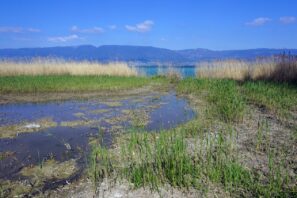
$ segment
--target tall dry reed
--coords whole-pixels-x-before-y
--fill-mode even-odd
[[[242,81],[249,79],[250,80],[268,80],[272,81],[281,82],[297,83],[297,58],[285,56],[277,59],[272,60],[258,61],[251,62],[239,60],[230,60],[207,62],[197,64],[196,75],[199,78],[205,78],[226,79],[230,79]]]
[[[114,62],[102,64],[103,63],[84,61],[79,62],[75,61],[68,61],[57,59],[36,59],[28,61],[14,61],[4,60],[0,61],[0,76],[6,76],[29,75],[98,75],[121,76],[137,76],[137,71],[133,68],[129,67],[127,63]]]
[[[197,65],[197,67],[196,76],[200,78],[209,78],[226,79],[243,80],[247,78],[256,79],[264,74],[270,74],[273,70],[274,72],[275,64],[272,62],[249,62],[237,60],[226,60],[224,61],[205,62]]]
[[[280,61],[278,61],[273,72],[268,76],[266,76],[266,79],[271,80],[278,82],[284,82],[293,83],[297,84],[297,56],[295,56],[287,55],[289,56],[283,55],[280,57]]]

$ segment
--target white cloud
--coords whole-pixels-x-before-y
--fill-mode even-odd
[[[41,32],[41,30],[36,28],[28,28],[27,31],[30,32],[36,33]]]
[[[79,30],[77,26],[72,26],[71,28],[71,32],[72,30],[74,32]]]
[[[112,30],[114,30],[118,27],[115,25],[109,25],[108,28]]]
[[[23,28],[19,27],[0,27],[0,33],[19,33],[23,32]]]
[[[125,28],[129,31],[135,32],[139,32],[142,33],[147,32],[151,30],[153,25],[154,25],[154,22],[150,20],[147,20],[143,22],[135,25],[134,26],[128,25],[125,26]]]
[[[83,33],[103,33],[104,31],[104,29],[100,27],[96,27],[84,29],[80,29],[80,28],[76,26],[72,26],[71,29],[72,32]]]
[[[288,24],[295,23],[296,22],[296,18],[292,16],[283,16],[285,17],[280,17],[279,21],[283,24]]]
[[[34,40],[31,38],[17,37],[13,37],[12,39],[16,41],[24,41],[25,42]]]
[[[15,27],[0,27],[0,33],[20,33],[29,32],[34,33],[41,32],[41,30],[36,28],[31,28]]]
[[[74,40],[81,39],[78,35],[74,34],[72,35],[66,36],[50,37],[49,36],[48,41],[53,42],[66,42]]]
[[[253,26],[261,26],[273,20],[267,17],[260,17],[258,18],[257,18],[252,21],[246,23],[246,25]]]

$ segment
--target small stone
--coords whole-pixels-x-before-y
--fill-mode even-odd
[[[40,124],[32,123],[28,124],[23,127],[30,129],[39,128],[41,127]]]
[[[64,143],[65,146],[67,150],[71,150],[71,147],[69,143]]]

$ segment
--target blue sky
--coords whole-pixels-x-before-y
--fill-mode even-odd
[[[260,48],[297,48],[297,0],[189,0],[81,0],[1,0],[0,7],[0,48],[40,47],[91,44],[96,46],[113,44],[120,45],[140,45],[162,47],[172,49],[205,48],[218,50]]]

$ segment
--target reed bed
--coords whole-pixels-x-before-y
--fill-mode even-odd
[[[177,71],[177,70],[172,67],[170,67],[164,74],[169,81],[171,83],[175,83],[179,82],[182,78],[181,73]]]
[[[245,80],[246,78],[257,79],[265,75],[271,75],[275,69],[276,65],[274,62],[250,62],[238,60],[226,60],[222,61],[206,62],[198,64],[197,67],[196,76],[200,78],[207,78],[222,79]]]
[[[199,63],[197,66],[196,76],[199,78],[227,79],[238,80],[236,81],[255,80],[265,80],[278,82],[297,83],[297,57],[291,56],[282,56],[274,60],[256,61],[251,62],[239,60],[229,60],[209,62]]]
[[[110,76],[137,76],[137,71],[133,68],[128,66],[128,64],[119,62],[102,63],[86,61],[80,61],[82,62],[74,61],[68,61],[57,59],[36,59],[28,61],[18,61],[4,60],[0,61],[0,76],[9,76],[30,75],[34,76],[39,75],[72,75],[76,76],[89,75],[99,76],[103,75]]]

